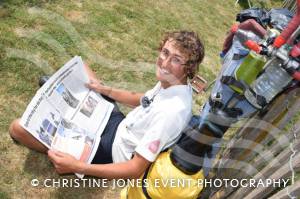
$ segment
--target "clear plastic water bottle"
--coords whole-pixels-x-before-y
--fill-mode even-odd
[[[281,61],[277,58],[273,58],[275,59],[272,59],[268,62],[264,73],[259,76],[251,85],[252,90],[257,94],[255,95],[263,96],[265,100],[266,103],[269,103],[278,93],[282,91],[284,87],[286,87],[291,80],[292,80],[292,76],[281,66]],[[252,92],[248,89],[247,89],[245,93],[245,96],[249,102],[258,108],[262,108],[261,104],[258,103],[256,98]]]
[[[235,34],[235,35],[240,42],[240,43],[246,47],[245,45],[244,45],[247,40],[251,40],[257,42],[258,42],[262,39],[260,37],[251,31],[249,30],[238,29],[236,33]]]

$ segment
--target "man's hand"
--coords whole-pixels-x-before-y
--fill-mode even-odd
[[[98,88],[99,87],[103,84],[102,83],[101,81],[96,79],[91,79],[91,77],[89,83],[85,84],[86,87],[92,90],[96,91]]]
[[[102,81],[97,78],[95,73],[91,70],[87,64],[84,64],[84,67],[88,75],[90,82],[84,85],[88,88],[95,91],[96,92],[103,94],[108,96],[110,94],[111,88],[103,85]]]
[[[104,95],[109,96],[111,91],[112,91],[112,88],[107,86],[104,86],[102,82],[96,79],[91,79],[89,83],[85,84],[86,87],[90,89],[95,91],[96,92],[100,93]]]
[[[80,169],[85,163],[82,162],[74,158],[73,156],[66,153],[61,152],[52,150],[48,150],[48,156],[51,161],[53,164],[57,172],[57,173],[61,174],[72,173],[76,173],[80,172],[81,169]]]
[[[127,161],[118,163],[102,164],[86,164],[81,167],[80,173],[91,176],[95,176],[100,178],[115,179],[138,179],[144,173],[146,169],[150,166],[151,162],[144,158],[140,155],[137,152],[132,159]]]

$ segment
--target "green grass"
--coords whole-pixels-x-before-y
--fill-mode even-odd
[[[153,66],[157,55],[158,42],[165,31],[184,29],[193,30],[200,34],[206,48],[206,56],[199,73],[212,82],[220,67],[218,55],[227,31],[234,22],[236,13],[241,9],[234,6],[234,1],[217,0],[157,1],[134,0],[120,1],[105,1],[89,0],[85,1],[71,0],[52,1],[48,0],[8,0],[0,3],[0,152],[0,198],[21,198],[25,197],[42,198],[79,198],[87,197],[96,198],[117,198],[119,190],[103,189],[75,189],[35,188],[30,185],[31,179],[36,178],[42,180],[48,178],[59,178],[46,156],[29,150],[13,143],[8,134],[8,126],[14,118],[20,117],[38,88],[37,82],[40,75],[50,74],[75,55],[81,55],[86,62],[95,70],[100,78],[108,84],[122,88],[144,91],[152,87],[156,83]],[[198,111],[208,94],[195,96],[195,103],[194,112]],[[146,68],[142,63],[144,62],[153,64]],[[122,107],[125,112],[129,110]]]
[[[279,7],[281,6],[283,1],[281,0],[249,0],[252,7],[266,8],[267,9],[274,7]],[[246,9],[250,7],[249,6],[248,0],[239,0],[239,4],[242,8]]]

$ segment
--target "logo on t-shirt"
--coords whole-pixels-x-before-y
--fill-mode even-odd
[[[157,140],[153,141],[149,144],[148,148],[153,154],[157,153],[160,143],[160,140]]]

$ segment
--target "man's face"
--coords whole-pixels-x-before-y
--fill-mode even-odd
[[[161,82],[163,87],[166,88],[172,85],[185,84],[187,78],[185,70],[185,65],[184,65],[187,61],[186,57],[183,53],[179,51],[178,47],[176,47],[175,43],[176,42],[172,40],[168,40],[164,45],[159,55],[157,62],[156,76],[159,81]]]

